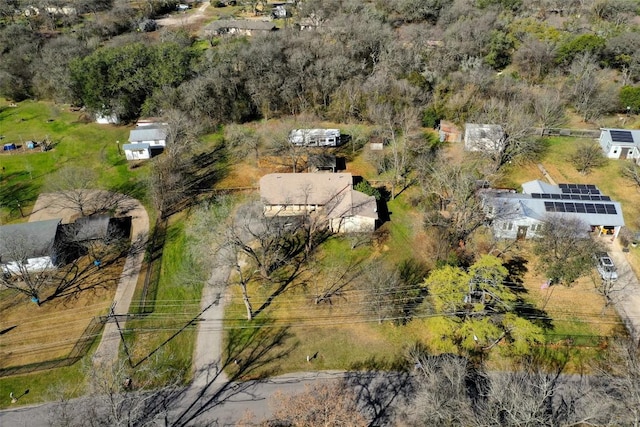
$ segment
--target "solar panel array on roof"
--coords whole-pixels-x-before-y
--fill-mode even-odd
[[[571,194],[600,194],[600,192],[595,185],[589,184],[559,184],[560,190],[561,188],[562,193]]]
[[[611,202],[611,197],[598,194],[558,194],[536,193],[531,193],[531,197],[535,199],[541,199],[564,200],[591,200],[607,202]]]
[[[573,213],[601,214],[614,215],[618,214],[614,204],[592,203],[557,202],[549,201],[545,201],[544,203],[546,212]]]
[[[611,138],[613,142],[632,143],[634,142],[633,136],[631,132],[630,131],[618,130],[610,130],[610,132]]]
[[[611,197],[598,194],[559,194],[537,193],[532,193],[531,196],[535,199],[542,199],[565,200],[571,200],[594,201],[611,201]]]

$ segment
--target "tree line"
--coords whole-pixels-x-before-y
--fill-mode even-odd
[[[169,104],[213,124],[309,112],[337,121],[378,121],[380,103],[396,111],[407,105],[418,109],[428,125],[441,117],[460,122],[484,118],[511,123],[504,110],[523,112],[530,123],[549,126],[563,120],[557,108],[571,106],[586,120],[595,120],[602,114],[619,109],[618,92],[622,86],[633,85],[640,79],[640,55],[635,48],[640,40],[631,20],[638,10],[633,1],[558,2],[554,1],[401,1],[388,4],[384,2],[334,1],[300,2],[293,12],[296,20],[312,19],[318,27],[311,31],[300,31],[291,25],[265,37],[212,39],[210,49],[190,49],[194,39],[183,33],[161,30],[159,39],[137,32],[137,21],[164,11],[170,2],[154,1],[141,2],[135,10],[124,1],[76,2],[78,22],[67,24],[53,20],[53,28],[14,12],[26,6],[20,1],[3,0],[0,36],[0,51],[3,57],[0,73],[0,94],[15,100],[33,97],[76,103],[94,110],[113,110],[127,120],[141,115],[162,112]],[[107,20],[123,26],[118,32],[107,28]],[[607,77],[613,69],[620,76],[615,83]]]

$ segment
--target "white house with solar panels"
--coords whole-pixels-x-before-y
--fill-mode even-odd
[[[640,161],[640,130],[611,129],[602,127],[599,142],[606,156],[612,159],[636,159],[636,161]]]
[[[491,225],[494,236],[500,239],[524,239],[538,237],[546,221],[550,215],[560,215],[581,220],[585,225],[585,236],[592,232],[596,232],[600,235],[605,234],[612,235],[614,239],[618,236],[620,229],[625,224],[620,203],[611,200],[609,196],[603,195],[595,185],[585,184],[566,184],[552,185],[539,180],[535,180],[522,184],[523,192],[518,194],[515,190],[485,189],[481,194],[484,208]]]

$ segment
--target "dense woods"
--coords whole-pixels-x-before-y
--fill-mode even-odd
[[[211,39],[209,48],[188,49],[195,40],[186,34],[163,29],[153,35],[138,31],[139,23],[173,7],[169,1],[126,2],[122,1],[74,2],[75,14],[60,16],[53,13],[24,14],[29,5],[18,0],[3,0],[0,5],[3,18],[0,33],[0,94],[11,99],[42,98],[84,105],[91,110],[114,111],[128,121],[139,115],[163,112],[170,104],[212,125],[263,117],[308,113],[336,121],[364,121],[397,123],[409,108],[418,112],[428,126],[444,118],[456,121],[491,119],[518,128],[521,124],[547,126],[563,123],[563,106],[571,107],[586,120],[595,121],[603,114],[637,107],[636,83],[640,77],[640,36],[634,23],[638,6],[634,1],[546,1],[524,2],[516,0],[407,1],[325,1],[301,2],[293,9],[289,25],[267,36]],[[308,20],[314,23],[314,29],[302,31],[292,23]],[[511,158],[507,152],[497,165]]]

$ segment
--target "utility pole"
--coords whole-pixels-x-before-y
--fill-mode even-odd
[[[133,364],[130,353],[121,328],[118,319],[117,314],[116,316],[114,309],[115,311],[116,302],[115,302],[111,305],[109,317],[112,317],[114,320],[120,336],[121,340],[122,341],[124,350],[128,360],[130,367],[133,367]]]

